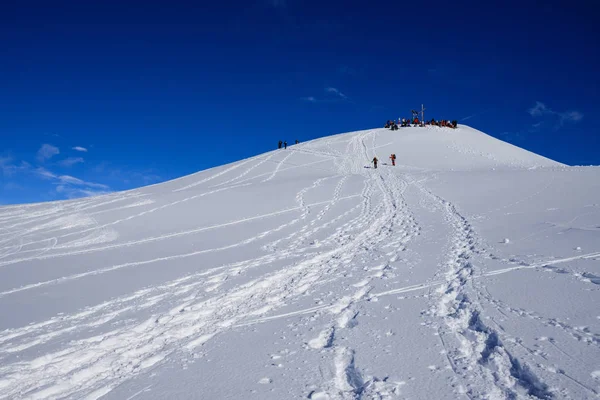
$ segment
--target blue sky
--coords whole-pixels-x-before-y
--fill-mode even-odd
[[[382,125],[385,120],[409,115],[410,110],[425,102],[428,117],[454,119],[532,151],[571,165],[600,164],[597,121],[599,105],[599,28],[592,19],[598,12],[592,1],[505,2],[499,7],[480,2],[449,2],[343,1],[257,0],[208,2],[98,1],[5,2],[0,5],[0,138],[0,204],[55,200],[126,189],[173,178],[273,149],[280,138],[289,142]]]

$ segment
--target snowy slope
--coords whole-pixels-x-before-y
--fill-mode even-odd
[[[433,128],[378,129],[337,135],[300,144],[146,188],[80,200],[0,208],[0,398],[209,399],[529,399],[594,399],[600,394],[600,168],[570,168],[462,126],[456,130]],[[366,168],[375,154],[386,165],[390,152],[398,155],[397,167]]]

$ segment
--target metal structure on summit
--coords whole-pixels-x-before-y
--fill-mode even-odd
[[[421,106],[421,111],[411,110],[412,114],[412,120],[411,122],[415,120],[415,118],[419,118],[419,113],[420,115],[420,120],[421,124],[424,124],[425,121],[424,114],[425,109],[423,103]]]

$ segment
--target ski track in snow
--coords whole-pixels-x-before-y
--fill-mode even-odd
[[[334,377],[331,382],[326,382],[321,389],[309,393],[308,397],[312,399],[377,399],[388,398],[399,393],[399,384],[385,381],[376,377],[363,377],[360,371],[355,364],[355,350],[342,346],[337,346],[335,338],[336,334],[355,327],[360,313],[355,309],[358,303],[368,298],[372,299],[377,296],[370,296],[371,287],[370,282],[383,276],[383,271],[388,268],[387,262],[374,274],[354,285],[357,289],[353,295],[340,298],[333,304],[302,311],[304,314],[325,311],[332,315],[332,325],[324,330],[315,338],[307,342],[310,348],[319,350],[331,349]],[[389,172],[385,178],[379,174],[370,175],[370,179],[375,182],[383,197],[382,205],[374,209],[376,215],[385,215],[384,222],[378,229],[379,237],[371,242],[370,246],[392,247],[394,251],[387,253],[390,261],[395,261],[398,253],[404,250],[404,244],[418,232],[418,227],[401,195],[408,185]],[[363,159],[369,159],[369,148],[365,143],[366,137],[371,136],[373,141],[371,149],[375,148],[375,135],[365,134],[356,136],[349,144],[353,151],[363,153]],[[343,161],[336,164],[340,171],[349,170],[358,172],[362,168],[360,163],[349,165]],[[363,213],[371,208],[371,196],[363,192],[365,200],[363,207]],[[399,236],[401,240],[393,239],[393,233]]]
[[[529,367],[512,355],[503,343],[502,335],[485,323],[482,317],[483,308],[478,300],[475,276],[477,272],[472,260],[478,245],[477,236],[468,220],[459,213],[453,204],[420,187],[421,191],[433,200],[444,213],[446,222],[451,226],[454,236],[451,240],[447,262],[439,273],[442,283],[435,292],[436,304],[432,305],[429,313],[444,320],[444,325],[438,326],[437,330],[450,366],[455,373],[462,378],[462,383],[466,388],[465,394],[471,399],[488,398],[525,398],[550,399],[554,397],[548,386],[532,373]]]
[[[268,161],[275,156],[275,153],[274,153],[262,158],[260,161],[237,176],[219,184],[215,185],[215,187],[226,185],[236,181],[242,178],[247,175],[255,169],[259,167],[263,164]]]
[[[93,393],[105,393],[123,381],[153,366],[178,349],[192,350],[224,329],[230,328],[248,316],[264,313],[283,304],[286,298],[303,293],[342,266],[351,262],[357,252],[364,251],[363,246],[391,233],[383,227],[388,223],[389,214],[383,214],[366,227],[381,207],[370,209],[370,198],[364,194],[362,213],[346,226],[349,231],[360,231],[354,235],[345,234],[345,230],[339,228],[329,240],[335,240],[338,247],[333,250],[311,257],[288,268],[251,281],[213,298],[196,300],[195,296],[184,298],[182,303],[165,315],[150,318],[136,326],[110,330],[101,334],[69,343],[69,348],[28,361],[17,361],[0,368],[0,389],[9,396],[24,395],[31,398],[59,397]],[[0,343],[26,337],[20,344],[3,347],[2,355],[16,353],[79,330],[104,325],[121,314],[131,310],[131,301],[147,296],[144,307],[150,307],[165,296],[164,290],[174,291],[172,285],[184,287],[169,298],[184,295],[197,286],[219,281],[217,275],[205,282],[183,285],[179,282],[149,291],[160,293],[149,296],[147,291],[142,291],[128,298],[112,301],[77,315],[59,318],[3,333]],[[315,218],[298,231],[299,240],[293,242],[300,243],[318,228],[316,224],[340,199],[340,193],[346,179],[342,177],[334,189],[333,197]],[[70,377],[69,382],[56,382],[56,372]],[[302,208],[309,209],[299,194],[298,198]],[[28,377],[22,376],[20,370],[28,370]],[[298,250],[290,245],[288,254]],[[382,180],[378,179],[378,186],[383,187]],[[48,333],[48,327],[53,325],[57,325]],[[387,207],[388,212],[392,209],[389,201]],[[279,168],[268,179],[272,179]],[[107,308],[115,310],[107,313]]]
[[[430,304],[424,317],[435,331],[453,373],[452,386],[466,388],[454,394],[474,399],[554,399],[557,393],[534,372],[533,360],[546,357],[512,337],[496,319],[485,317],[486,308],[551,327],[595,348],[600,348],[599,334],[529,310],[515,308],[492,296],[485,284],[487,278],[528,269],[546,269],[553,265],[600,257],[599,251],[528,264],[506,260],[508,267],[489,271],[477,267],[473,257],[486,251],[474,228],[454,205],[426,188],[427,179],[415,180],[390,168],[364,168],[378,149],[390,144],[378,145],[379,130],[327,138],[254,157],[199,176],[176,180],[175,197],[159,201],[148,193],[128,192],[69,202],[9,207],[0,210],[0,270],[24,263],[67,258],[183,238],[204,232],[275,219],[276,225],[222,246],[104,266],[0,291],[0,301],[13,295],[132,268],[234,250],[253,245],[263,250],[260,256],[209,267],[154,286],[144,288],[71,312],[0,332],[0,399],[99,398],[126,382],[180,357],[192,357],[207,343],[222,333],[280,319],[316,314],[321,325],[304,344],[306,351],[322,353],[320,368],[327,372],[303,396],[312,399],[390,399],[400,396],[403,382],[368,375],[361,369],[359,351],[338,340],[361,325],[361,305],[388,296],[427,290]],[[286,173],[297,168],[314,168],[325,161],[333,165],[326,173],[295,192],[294,205],[271,212],[195,228],[119,242],[118,227],[130,221],[222,192],[282,180]],[[428,281],[383,290],[380,284],[422,230],[404,194],[410,187],[453,232],[441,254],[445,261]],[[342,278],[349,271],[358,277],[345,291],[333,295],[329,301],[308,308],[294,306],[303,295]],[[561,370],[558,374],[592,396],[598,396],[598,390]],[[297,165],[289,162],[304,154],[326,159]],[[552,181],[537,192],[495,211],[529,200],[549,188]],[[112,221],[99,219],[116,211],[128,214]],[[134,399],[151,390],[151,384],[128,397]],[[581,279],[594,283],[598,276],[587,272]],[[568,357],[574,357],[551,340],[547,342]],[[524,360],[513,349],[522,349],[530,356]],[[306,200],[325,193],[326,200]],[[262,378],[258,383],[271,384],[271,378]]]

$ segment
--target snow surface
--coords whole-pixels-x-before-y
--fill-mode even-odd
[[[590,399],[600,397],[600,168],[567,167],[462,126],[458,129],[430,128],[376,129],[332,136],[300,144],[146,188],[79,200],[0,208],[0,399],[143,399],[191,398],[204,399]],[[397,154],[397,167],[387,165],[389,154]],[[381,166],[374,170],[369,163],[376,154]]]

